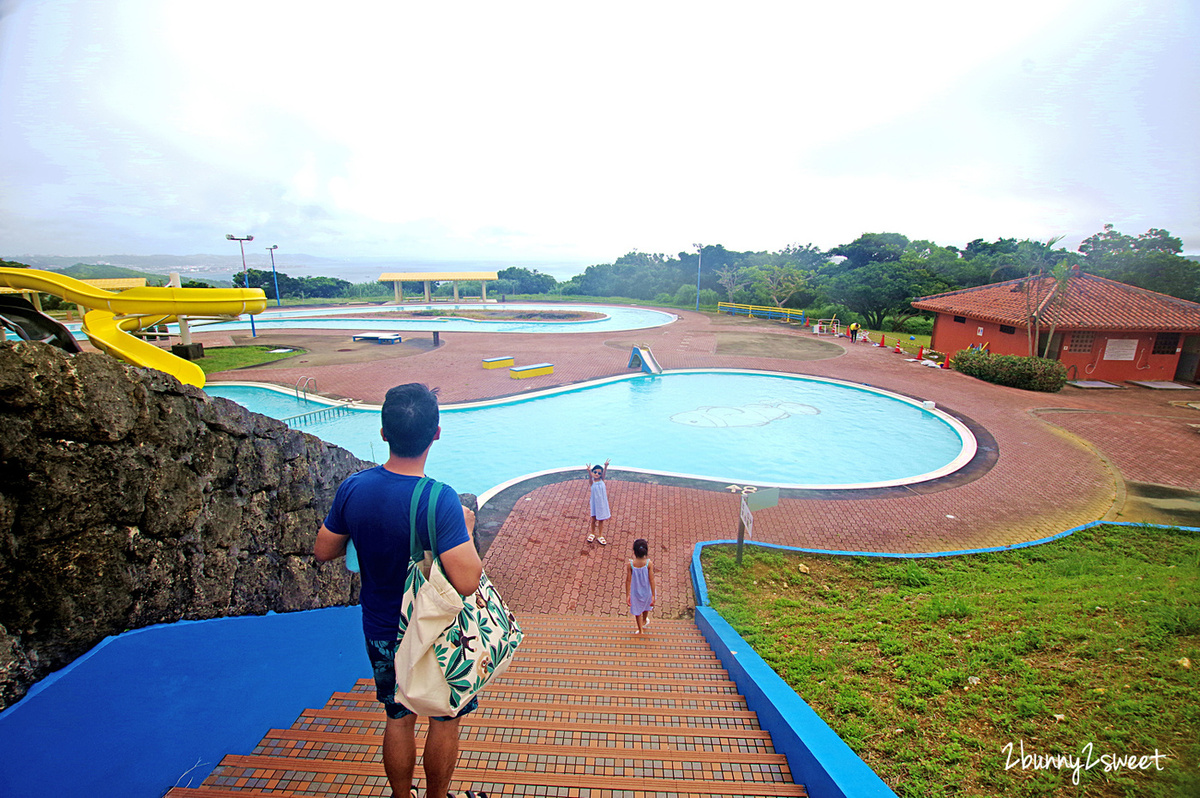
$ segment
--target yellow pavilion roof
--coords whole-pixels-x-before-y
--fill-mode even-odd
[[[391,281],[413,282],[436,281],[476,281],[498,280],[498,273],[494,271],[487,272],[481,271],[473,271],[471,272],[416,272],[382,273],[378,281],[384,282]]]

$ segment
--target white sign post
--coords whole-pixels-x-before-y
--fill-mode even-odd
[[[739,566],[742,562],[743,543],[746,536],[752,536],[753,528],[753,517],[744,495],[740,504],[739,522],[737,542],[737,552],[736,559]]]
[[[725,488],[731,492],[740,492],[742,496],[740,506],[737,544],[737,563],[741,564],[744,538],[753,534],[753,511],[774,507],[778,504],[779,492],[778,487],[760,489],[754,486],[729,485]]]

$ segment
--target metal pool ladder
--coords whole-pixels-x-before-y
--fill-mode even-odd
[[[297,381],[294,389],[297,398],[302,398],[307,400],[311,388],[312,392],[316,392],[315,377],[300,376]]]

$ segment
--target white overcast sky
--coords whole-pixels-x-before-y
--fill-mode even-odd
[[[287,252],[327,256],[609,262],[631,249],[675,254],[699,241],[738,250],[775,250],[795,242],[831,247],[867,232],[893,232],[959,246],[975,238],[1064,236],[1071,247],[1109,222],[1131,236],[1159,226],[1184,239],[1185,252],[1200,252],[1200,8],[1198,0],[1010,0],[1004,3],[868,0],[764,2],[369,2],[106,0],[0,0],[0,255],[225,253],[225,233],[250,234]]]

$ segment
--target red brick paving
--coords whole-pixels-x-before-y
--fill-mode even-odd
[[[1180,391],[1064,389],[1060,394],[1041,394],[990,385],[954,372],[920,366],[889,350],[838,340],[844,354],[824,360],[804,361],[715,354],[718,334],[734,330],[810,338],[807,332],[777,324],[684,312],[677,323],[651,330],[604,334],[518,334],[444,333],[440,349],[380,362],[331,366],[260,367],[219,375],[218,379],[250,379],[292,386],[300,375],[315,377],[321,393],[379,402],[388,386],[416,380],[440,387],[443,403],[454,403],[520,393],[626,373],[630,342],[648,343],[663,368],[749,368],[822,376],[862,383],[935,402],[984,426],[996,440],[1000,455],[993,469],[968,484],[938,492],[865,499],[788,499],[755,515],[755,540],[804,547],[886,553],[924,553],[1008,545],[1039,539],[1106,516],[1120,493],[1121,479],[1200,489],[1200,440],[1188,423],[1200,423],[1200,411],[1171,405],[1172,400],[1200,400],[1200,392]],[[619,462],[610,474],[609,493],[614,515],[609,523],[607,547],[587,543],[587,499],[577,481],[535,487],[517,502],[485,556],[488,572],[516,611],[543,613],[620,614],[627,612],[623,590],[624,564],[634,537],[647,537],[659,576],[661,613],[684,616],[692,605],[688,567],[695,542],[731,538],[736,532],[737,498],[721,491],[621,481]],[[506,369],[482,370],[480,359],[510,353],[519,363],[554,362],[555,375],[519,381],[509,379]],[[349,339],[349,330],[329,333]]]

